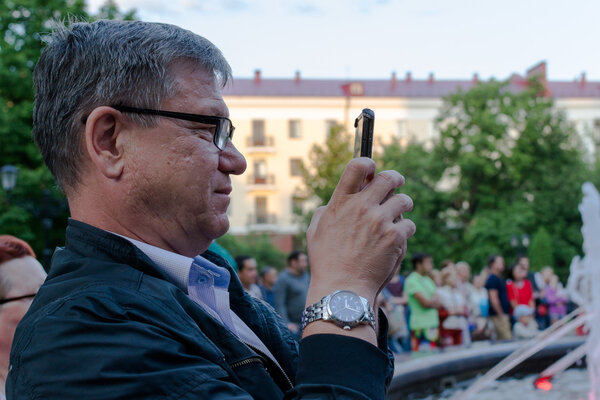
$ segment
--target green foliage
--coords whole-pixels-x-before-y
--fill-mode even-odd
[[[248,255],[256,259],[258,264],[259,269],[267,265],[275,267],[280,271],[285,265],[287,255],[280,251],[271,241],[268,235],[264,234],[255,234],[242,237],[227,234],[217,240],[217,243],[223,247],[234,257],[242,255]]]
[[[533,235],[531,245],[528,250],[528,254],[532,270],[538,271],[545,266],[554,266],[554,261],[552,244],[552,240],[549,234],[544,227],[540,227]]]
[[[118,6],[114,0],[108,0],[99,8],[97,16],[96,14],[94,18],[95,19],[124,20],[136,20],[136,11],[133,9],[123,13],[119,10]]]
[[[34,93],[32,81],[33,69],[43,47],[43,36],[50,33],[56,21],[67,20],[90,20],[95,19],[85,11],[85,0],[5,0],[0,2],[0,147],[2,151],[0,157],[0,166],[10,164],[17,166],[20,171],[16,187],[9,198],[4,191],[0,191],[0,233],[18,236],[30,242],[37,254],[41,256],[44,245],[44,231],[41,223],[44,217],[50,218],[54,221],[49,236],[49,246],[53,247],[64,244],[64,231],[68,215],[65,198],[56,186],[54,180],[44,164],[39,151],[33,142],[31,134]],[[120,13],[114,1],[110,0],[101,8],[99,17],[108,18],[129,19],[134,18],[135,12]]]
[[[317,197],[321,204],[327,204],[331,197],[347,163],[349,162],[353,155],[352,148],[351,137],[343,131],[342,126],[333,126],[324,146],[316,144],[312,147],[309,155],[310,167],[303,170],[303,178],[308,192],[306,197]]]

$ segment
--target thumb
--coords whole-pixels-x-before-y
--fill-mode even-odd
[[[375,163],[372,159],[364,157],[360,157],[351,160],[347,165],[333,194],[330,201],[336,202],[346,196],[345,195],[358,193],[364,187],[365,183],[373,179],[376,168]]]

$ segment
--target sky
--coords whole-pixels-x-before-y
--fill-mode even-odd
[[[231,64],[235,77],[251,77],[258,68],[266,78],[291,78],[297,70],[307,78],[386,79],[395,71],[400,79],[410,70],[414,79],[426,79],[432,72],[436,79],[470,79],[476,72],[481,79],[506,79],[513,73],[524,74],[527,69],[541,61],[548,62],[548,77],[552,80],[575,80],[585,71],[588,80],[600,81],[600,52],[597,45],[600,35],[600,1],[594,0],[518,0],[245,0],[115,0],[122,11],[136,8],[138,19],[176,24],[203,36],[217,45]],[[88,0],[89,9],[94,12],[104,0]]]

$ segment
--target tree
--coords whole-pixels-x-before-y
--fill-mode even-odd
[[[583,160],[576,133],[561,113],[554,109],[552,99],[543,95],[544,91],[541,81],[532,78],[521,91],[511,91],[508,82],[491,81],[479,84],[467,92],[459,91],[446,98],[438,120],[440,128],[440,139],[434,150],[435,158],[442,161],[442,176],[455,182],[448,192],[451,198],[450,214],[455,215],[462,229],[463,251],[455,254],[478,264],[484,263],[483,254],[476,254],[482,248],[494,249],[504,254],[510,254],[509,239],[511,234],[535,231],[543,226],[551,236],[558,265],[565,266],[581,247],[581,236],[578,230],[580,223],[577,213],[577,205],[581,197],[580,188],[588,170]]]
[[[544,227],[540,227],[535,233],[532,238],[531,244],[528,250],[528,253],[532,270],[537,271],[546,266],[554,266],[554,260],[552,248],[552,239]]]
[[[5,0],[0,3],[0,147],[2,151],[0,158],[0,166],[10,164],[17,166],[20,170],[17,186],[9,199],[3,190],[0,194],[0,233],[12,234],[29,241],[38,255],[44,246],[44,229],[42,225],[45,216],[55,222],[50,232],[49,242],[51,247],[64,244],[64,231],[68,215],[65,199],[44,164],[40,153],[32,139],[32,116],[34,93],[32,79],[33,70],[43,47],[43,36],[51,31],[56,21],[72,19],[89,20],[94,18],[85,11],[85,0]],[[101,9],[101,17],[129,19],[134,17],[134,10],[121,15],[113,1],[109,0]]]

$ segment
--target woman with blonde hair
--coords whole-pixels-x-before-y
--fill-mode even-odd
[[[45,279],[46,274],[40,263],[36,260],[34,252],[26,242],[13,236],[7,235],[0,235],[0,400],[5,400],[5,383],[8,372],[10,351],[16,327],[29,308],[32,300]]]

